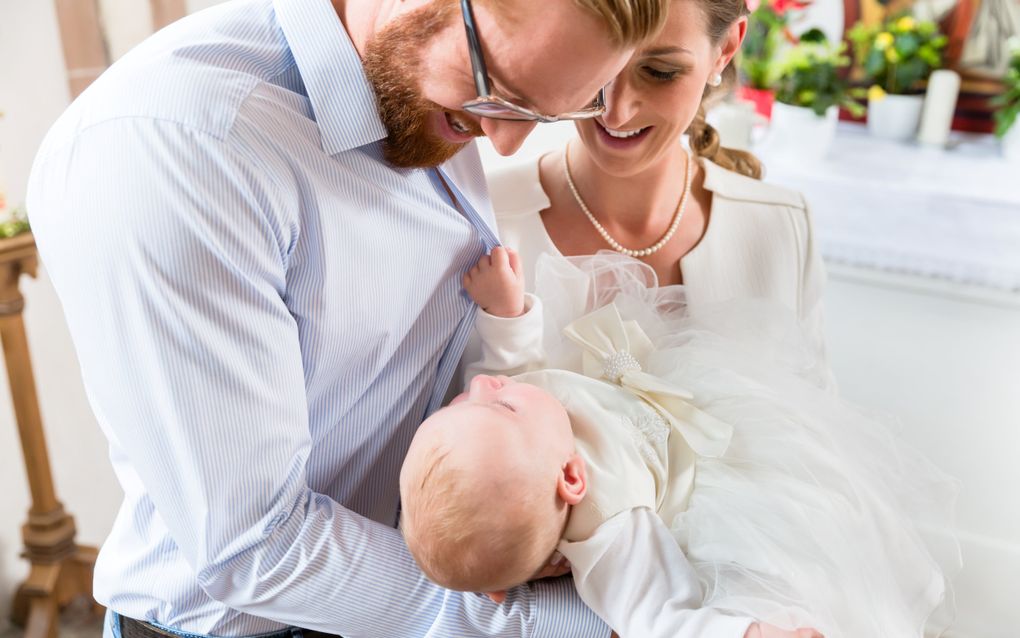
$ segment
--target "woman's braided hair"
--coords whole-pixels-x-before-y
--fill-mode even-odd
[[[709,160],[724,168],[759,180],[762,172],[761,162],[751,153],[721,146],[718,131],[707,122],[705,116],[706,108],[736,86],[737,74],[732,61],[723,71],[723,83],[717,87],[706,86],[697,114],[687,130],[691,148],[695,155]],[[747,13],[746,0],[698,0],[706,19],[710,39],[715,43],[721,42],[734,22]]]

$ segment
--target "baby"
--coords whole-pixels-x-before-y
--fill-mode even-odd
[[[785,630],[744,617],[700,606],[702,595],[698,579],[660,515],[663,510],[683,510],[692,487],[694,453],[721,454],[729,437],[727,427],[695,409],[680,395],[645,378],[629,364],[629,353],[607,353],[618,386],[580,373],[541,369],[539,300],[524,293],[519,258],[510,250],[497,247],[464,277],[464,287],[481,309],[478,327],[485,353],[482,364],[518,377],[475,375],[466,391],[420,425],[401,470],[402,529],[410,550],[427,577],[453,590],[486,592],[499,603],[509,588],[543,575],[558,550],[569,560],[579,595],[624,638],[731,636],[735,638],[820,638],[814,629]],[[597,315],[599,328],[627,330],[612,307]],[[640,335],[632,334],[630,350],[641,350]],[[582,342],[584,325],[578,325],[574,339]],[[670,436],[671,426],[685,436]]]

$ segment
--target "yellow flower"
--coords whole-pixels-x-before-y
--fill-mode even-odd
[[[894,38],[892,34],[888,32],[882,32],[876,36],[874,44],[875,48],[879,50],[884,50],[894,43]]]
[[[909,16],[904,16],[899,19],[895,24],[895,26],[898,30],[906,32],[911,31],[916,27],[916,23],[913,17]]]
[[[891,47],[885,50],[885,56],[888,62],[895,64],[901,60],[901,56],[896,50],[895,48]]]
[[[878,85],[873,85],[868,89],[867,96],[869,102],[876,102],[880,101],[886,97],[886,92]]]

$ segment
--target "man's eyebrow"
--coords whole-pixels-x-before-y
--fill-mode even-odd
[[[523,94],[523,92],[504,81],[496,78],[490,74],[490,78],[493,88],[497,88],[501,94],[506,94],[500,96],[506,98],[515,99],[521,102],[526,106],[531,108],[535,108],[535,102]]]

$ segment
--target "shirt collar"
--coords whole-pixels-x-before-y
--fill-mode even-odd
[[[294,58],[309,98],[320,133],[323,151],[331,155],[350,150],[384,139],[387,133],[379,117],[374,90],[365,75],[361,59],[329,0],[273,0],[277,18]]]

